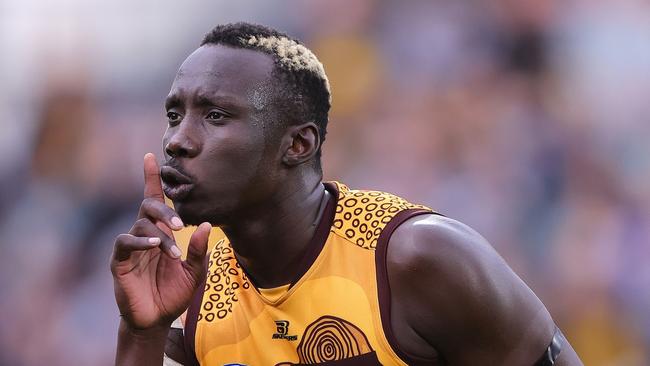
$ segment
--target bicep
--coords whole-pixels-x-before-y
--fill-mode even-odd
[[[549,313],[541,302],[529,288],[482,237],[467,226],[448,218],[431,216],[424,218],[415,218],[396,231],[389,247],[389,279],[395,292],[391,297],[398,302],[409,302],[404,308],[410,310],[402,317],[417,333],[452,365],[498,364],[503,365],[533,365],[548,346],[553,336],[555,325]]]

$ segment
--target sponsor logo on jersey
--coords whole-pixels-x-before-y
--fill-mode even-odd
[[[297,335],[288,335],[289,329],[289,321],[281,320],[278,321],[275,321],[276,327],[276,331],[277,332],[272,335],[272,339],[285,339],[289,341],[296,341],[297,339]]]

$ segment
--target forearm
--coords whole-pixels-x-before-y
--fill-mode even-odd
[[[168,326],[150,330],[136,330],[132,329],[122,320],[119,326],[117,347],[115,365],[118,366],[143,365],[162,365],[164,349],[169,330]]]

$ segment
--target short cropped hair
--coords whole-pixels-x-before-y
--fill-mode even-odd
[[[217,44],[255,50],[266,53],[272,57],[275,63],[274,77],[280,82],[281,87],[275,89],[276,96],[279,97],[275,104],[279,109],[281,119],[290,123],[314,122],[317,126],[321,144],[324,142],[327,129],[328,115],[331,104],[331,95],[329,82],[322,64],[312,52],[298,40],[278,31],[265,26],[242,22],[238,23],[219,25],[206,34],[200,45]],[[316,157],[317,170],[320,170],[320,163],[321,149],[319,148]]]

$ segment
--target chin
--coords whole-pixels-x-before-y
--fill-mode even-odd
[[[214,212],[214,207],[196,207],[200,205],[193,205],[186,202],[182,202],[176,203],[175,201],[174,206],[176,211],[182,220],[184,224],[189,225],[197,226],[204,222],[208,222],[214,226],[219,226],[223,223],[223,219],[228,215],[222,215],[218,213]]]

